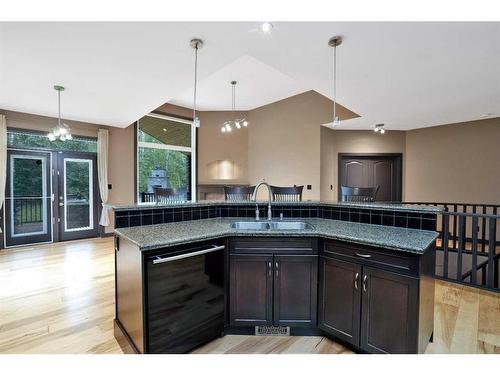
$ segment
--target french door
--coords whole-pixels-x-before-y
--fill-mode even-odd
[[[54,201],[56,214],[57,228],[57,237],[59,241],[71,240],[98,236],[98,217],[100,204],[97,182],[97,176],[96,155],[92,154],[73,152],[57,152],[55,160],[54,187]]]
[[[13,246],[52,241],[52,206],[51,183],[51,153],[47,152],[17,151],[9,150],[7,154],[7,173],[5,201],[5,240],[6,246]]]
[[[97,163],[95,154],[80,152],[46,152],[15,150],[8,150],[6,195],[4,216],[5,220],[5,246],[16,246],[28,244],[70,240],[93,237],[97,236],[99,227],[98,220],[100,209],[100,199],[97,182]]]

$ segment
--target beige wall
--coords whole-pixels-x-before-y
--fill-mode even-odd
[[[447,125],[408,131],[406,135],[406,200],[451,202],[500,204],[500,118],[496,118],[478,121]]]
[[[321,200],[337,200],[338,194],[338,153],[403,153],[403,163],[404,165],[405,142],[405,132],[401,131],[389,131],[382,135],[376,133],[371,130],[366,131],[360,130],[333,130],[325,127],[321,127],[321,187],[320,196]],[[404,178],[405,168],[403,168],[403,195],[404,193]],[[332,184],[333,189],[329,189]]]
[[[248,136],[248,168],[249,182],[253,184],[263,179],[273,185],[291,186],[296,185],[312,185],[312,191],[304,188],[303,199],[320,199],[320,125],[331,121],[333,114],[332,102],[327,98],[313,91],[309,91],[256,109],[249,112],[249,119],[251,123]],[[338,113],[343,118],[357,116],[340,106]],[[266,192],[263,190],[259,197],[265,198]]]

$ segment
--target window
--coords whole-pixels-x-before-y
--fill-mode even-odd
[[[194,200],[195,194],[195,166],[194,159],[196,142],[192,121],[155,114],[151,114],[139,119],[137,129],[137,202],[142,203],[164,203]]]
[[[97,140],[94,138],[89,138],[77,136],[73,136],[72,140],[61,141],[59,140],[51,141],[47,138],[47,134],[33,131],[16,129],[8,129],[7,134],[8,148],[30,149],[54,151],[80,151],[97,153]]]

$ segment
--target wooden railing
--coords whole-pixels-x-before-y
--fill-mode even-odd
[[[500,291],[499,286],[500,239],[498,235],[500,231],[500,205],[484,204],[449,203],[423,202],[403,202],[407,204],[443,207],[443,213],[438,215],[436,230],[440,233],[436,243],[437,257],[436,277],[455,282],[496,291]]]

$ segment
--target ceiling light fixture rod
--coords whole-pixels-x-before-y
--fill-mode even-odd
[[[198,51],[203,45],[203,41],[200,39],[195,39],[197,38],[190,40],[190,46],[195,50],[194,69],[194,83],[193,104],[193,121],[197,127],[199,124],[198,120],[196,116],[197,86],[197,80],[198,58]]]
[[[333,70],[333,102],[334,100],[333,126],[337,125],[340,121],[340,118],[338,117],[336,112],[337,98],[336,99],[337,93],[336,89],[337,81],[337,46],[341,45],[343,40],[341,36],[335,36],[330,39],[328,43],[331,48],[332,46],[334,50],[333,55],[334,53]]]

